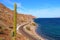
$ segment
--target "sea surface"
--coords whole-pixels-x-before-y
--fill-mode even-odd
[[[38,24],[38,26],[36,32],[43,37],[47,38],[49,40],[60,40],[60,18],[37,18],[33,20]]]

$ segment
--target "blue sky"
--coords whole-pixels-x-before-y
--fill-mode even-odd
[[[60,0],[0,0],[0,2],[4,4],[4,5],[12,10],[14,9],[14,6],[13,6],[16,1],[17,5],[17,11],[18,13],[29,14],[37,17],[44,18],[50,17],[48,18],[52,17],[50,18],[56,17],[60,17]]]

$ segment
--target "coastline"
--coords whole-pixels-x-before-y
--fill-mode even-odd
[[[40,35],[36,32],[36,30],[38,26],[38,24],[35,25],[37,25],[33,30],[33,31],[36,36],[37,37],[42,40],[45,40],[45,38]]]
[[[36,32],[36,29],[35,29],[35,32],[37,36],[41,37],[40,36],[45,39],[44,40],[55,40],[55,39],[51,38],[41,33],[40,34]],[[38,24],[37,24],[38,25]],[[37,28],[37,27],[36,28]],[[40,32],[41,32],[41,31]]]
[[[31,28],[31,25],[29,26],[31,30],[32,31],[29,31],[26,29],[27,25],[24,27],[24,31],[31,35],[32,36],[40,40],[45,40],[45,38],[44,38],[40,35],[37,34],[36,31],[38,25],[34,22],[36,25],[37,26],[32,26]]]

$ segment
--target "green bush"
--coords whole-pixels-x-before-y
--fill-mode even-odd
[[[36,24],[34,23],[31,24],[34,26],[36,26]]]
[[[28,27],[25,28],[30,31],[30,28]]]
[[[3,26],[0,26],[0,34],[3,34],[5,29]]]

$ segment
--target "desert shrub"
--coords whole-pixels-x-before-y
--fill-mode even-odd
[[[36,26],[36,24],[34,23],[31,24],[34,26]]]
[[[30,31],[30,27],[26,27],[26,29]]]
[[[3,26],[0,26],[0,34],[3,34],[5,29]]]

